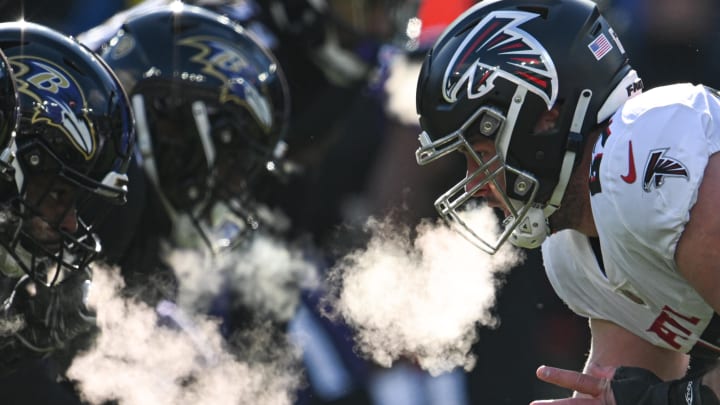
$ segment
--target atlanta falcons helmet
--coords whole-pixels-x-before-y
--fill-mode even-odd
[[[620,105],[643,87],[631,65],[622,44],[594,3],[588,0],[500,0],[482,2],[468,9],[447,28],[427,55],[419,77],[417,91],[417,109],[423,131],[419,137],[421,146],[416,152],[417,163],[424,165],[453,151],[460,151],[478,164],[478,168],[436,200],[435,205],[440,215],[454,224],[475,246],[494,254],[508,237],[515,246],[530,248],[538,247],[549,232],[548,217],[559,207],[572,170],[579,162],[587,135],[592,129],[605,124]],[[490,184],[501,190],[503,204],[510,213],[503,222],[503,229],[496,241],[481,237],[464,222],[459,210],[481,188]],[[472,142],[477,136],[493,139],[498,154],[489,161],[473,151]],[[539,133],[534,126],[542,114],[554,108],[558,109],[559,117],[554,128]],[[500,170],[490,170],[500,164]],[[508,185],[503,190],[498,184]]]
[[[114,37],[100,49],[101,55],[115,71],[129,93],[137,122],[138,144],[144,170],[156,190],[175,230],[183,223],[190,224],[213,251],[234,245],[262,223],[254,200],[256,188],[265,176],[278,169],[283,150],[289,107],[289,96],[284,75],[273,56],[239,25],[228,18],[202,8],[177,2],[128,19]],[[183,232],[176,232],[175,243],[198,247],[194,241],[181,242]]]
[[[126,171],[134,142],[133,120],[127,97],[116,77],[102,60],[75,40],[45,26],[23,21],[0,23],[0,47],[7,57],[16,81],[19,98],[20,118],[15,142],[2,153],[2,160],[10,159],[12,174],[0,182],[0,270],[7,276],[18,276],[26,272],[34,280],[48,286],[56,285],[78,270],[85,270],[86,266],[101,251],[100,243],[94,233],[94,228],[109,208],[108,203],[122,204],[127,191]]]

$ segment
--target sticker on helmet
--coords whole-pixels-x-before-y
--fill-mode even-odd
[[[593,54],[595,58],[599,61],[613,49],[612,45],[607,38],[604,33],[602,33],[592,41],[588,46],[588,47]]]
[[[266,131],[272,126],[271,104],[258,88],[262,81],[267,78],[270,72],[258,72],[253,69],[244,56],[232,46],[226,43],[222,39],[208,36],[192,36],[177,42],[181,45],[193,47],[201,51],[190,59],[203,65],[203,72],[221,80],[223,84],[220,94],[219,101],[223,103],[229,101],[246,107]],[[249,82],[246,78],[255,78],[254,82]]]
[[[90,110],[82,90],[76,79],[64,69],[53,62],[37,57],[22,55],[10,58],[10,62],[14,70],[19,92],[27,95],[36,101],[34,115],[30,118],[33,124],[41,122],[59,129],[67,137],[86,160],[92,159],[97,149],[97,143],[95,130],[90,119],[87,114]]]
[[[550,109],[555,103],[558,91],[558,74],[549,54],[536,38],[519,28],[520,25],[538,17],[538,14],[520,11],[496,11],[489,14],[480,21],[465,38],[452,57],[443,78],[443,98],[451,103],[457,102],[459,93],[466,90],[468,99],[478,98],[490,92],[495,86],[494,82],[497,77],[503,78],[526,88],[543,99]]]

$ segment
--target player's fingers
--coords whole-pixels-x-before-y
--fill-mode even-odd
[[[606,388],[608,381],[604,379],[575,371],[546,366],[542,366],[537,369],[536,375],[540,380],[581,393],[590,395],[594,397],[600,396]],[[572,404],[575,402],[569,402]],[[584,402],[578,402],[581,404]]]

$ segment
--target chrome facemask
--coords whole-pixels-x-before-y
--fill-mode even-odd
[[[32,233],[29,227],[31,218],[15,209],[3,207],[0,211],[0,275],[16,279],[26,273],[33,281],[48,287],[53,287],[61,283],[73,273],[85,270],[101,251],[101,246],[98,237],[92,232],[92,227],[84,223],[83,219],[78,217],[78,229],[73,235],[54,226],[55,231],[61,236],[61,244],[57,250],[48,250]],[[18,203],[19,209],[23,211],[27,211],[24,206]]]
[[[542,204],[536,202],[536,195],[539,188],[539,181],[531,174],[508,165],[505,159],[517,118],[524,102],[527,89],[522,86],[518,86],[506,116],[499,111],[490,107],[481,107],[456,131],[433,142],[427,133],[421,133],[419,139],[421,146],[416,152],[417,164],[424,165],[454,151],[460,151],[478,164],[478,169],[466,175],[464,179],[438,198],[435,202],[435,206],[441,216],[452,225],[475,246],[490,254],[496,253],[504,242],[509,239],[512,244],[520,248],[533,249],[539,247],[551,231],[547,219],[559,208],[575,164],[576,157],[582,146],[581,128],[593,93],[588,89],[581,91],[575,108],[557,185],[546,203]],[[502,232],[493,242],[473,231],[462,218],[462,212],[458,209],[470,200],[477,191],[488,184],[492,185],[500,196],[506,217],[502,222]],[[479,123],[480,136],[495,136],[496,155],[486,162],[476,153],[465,137],[466,133],[475,122]],[[518,176],[512,185],[514,194],[523,196],[524,200],[511,199],[497,181],[508,172]],[[467,191],[466,186],[481,177],[480,182]]]
[[[473,245],[490,254],[496,253],[508,238],[514,245],[524,248],[538,247],[548,232],[547,222],[542,208],[535,203],[536,194],[539,189],[539,182],[534,176],[508,165],[505,161],[512,131],[523,102],[526,90],[519,86],[507,115],[492,107],[484,106],[478,109],[458,130],[433,142],[426,132],[420,133],[419,140],[421,145],[415,153],[418,165],[424,165],[456,151],[464,154],[467,159],[473,159],[479,167],[439,197],[434,204],[439,214]],[[488,234],[488,230],[473,230],[463,218],[463,209],[467,209],[467,204],[480,189],[489,185],[495,189],[506,214],[499,236]],[[468,132],[471,126],[479,129],[479,136],[495,137],[496,155],[486,160],[475,152],[465,135],[475,135]],[[525,196],[525,202],[510,198],[504,190],[506,173],[513,173],[518,177],[512,186],[516,194]],[[467,185],[475,183],[470,189]]]

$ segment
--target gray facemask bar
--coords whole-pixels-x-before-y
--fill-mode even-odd
[[[16,158],[17,153],[16,132],[13,131],[7,147],[0,152],[0,177],[6,178],[11,181],[14,178],[17,188],[18,193],[22,188],[24,180],[24,175]]]
[[[480,167],[434,201],[439,214],[451,224],[472,244],[487,253],[494,254],[520,223],[532,206],[540,183],[531,175],[506,165],[504,161],[514,126],[521,109],[527,89],[518,85],[506,117],[499,111],[491,107],[484,106],[478,109],[458,130],[433,142],[425,131],[419,135],[420,147],[416,152],[417,164],[424,165],[455,151],[461,151],[474,160]],[[457,209],[471,199],[476,191],[491,182],[495,188],[500,191],[503,203],[510,213],[509,217],[519,220],[505,221],[503,232],[493,244],[475,233],[462,219]],[[487,162],[480,158],[466,139],[464,133],[479,120],[479,134],[489,136],[499,131],[495,141],[497,154]],[[527,202],[519,204],[505,194],[497,181],[497,177],[506,172],[515,173],[524,185],[526,192],[530,192]],[[465,186],[481,175],[483,179],[470,190],[465,190]],[[490,170],[493,164],[498,164],[498,169]]]
[[[208,116],[206,104],[202,101],[196,101],[192,103],[192,111],[196,128],[198,132],[206,159],[208,169],[211,171],[215,163],[216,153],[210,131],[210,124]]]
[[[155,188],[162,204],[172,221],[176,221],[177,213],[167,199],[162,191],[159,182],[159,178],[150,137],[150,132],[145,111],[144,96],[137,94],[132,97],[132,106],[135,113],[135,117],[137,133],[137,144],[142,157],[143,169]]]

